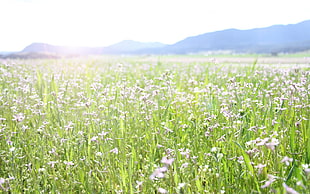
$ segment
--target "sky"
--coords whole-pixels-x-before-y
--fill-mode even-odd
[[[21,50],[28,45],[34,42],[39,42],[64,46],[83,46],[96,47],[107,46],[125,40],[132,40],[144,42],[161,42],[167,44],[172,44],[188,37],[210,32],[231,28],[246,29],[265,27],[277,24],[293,24],[310,19],[310,0],[296,0],[292,1],[284,0],[166,0],[0,0],[0,51],[17,51]]]

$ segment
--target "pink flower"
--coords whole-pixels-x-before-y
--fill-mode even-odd
[[[13,115],[14,118],[12,120],[14,121],[21,122],[25,119],[25,115],[22,113],[20,113],[16,115]]]
[[[156,178],[164,178],[165,174],[164,176],[164,172],[166,172],[168,170],[167,167],[162,167],[155,169],[155,170],[150,177],[151,180],[154,180]]]
[[[271,142],[265,144],[267,148],[271,149],[272,150],[276,149],[275,148],[275,146],[279,145],[279,143],[278,139],[274,138],[273,139],[272,137]]]
[[[92,142],[97,141],[98,137],[99,136],[95,136],[91,138],[90,141],[94,141]]]
[[[292,188],[288,186],[284,183],[283,182],[283,186],[288,194],[300,194]]]
[[[161,163],[165,164],[169,166],[172,165],[172,164],[174,160],[174,158],[169,159],[168,160],[166,156],[164,156],[161,161]]]
[[[269,180],[265,182],[265,184],[261,186],[262,189],[268,187],[276,180],[276,176],[270,175],[268,175]]]
[[[286,156],[281,160],[281,162],[287,164],[285,165],[289,166],[290,162],[293,162],[293,158],[290,158]]]
[[[109,151],[112,153],[118,154],[119,151],[118,148],[115,148]]]
[[[258,169],[258,174],[261,174],[263,169],[263,168],[267,166],[265,163],[265,165],[261,164],[259,164],[256,166],[254,167]]]

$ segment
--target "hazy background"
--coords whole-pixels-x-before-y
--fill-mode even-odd
[[[34,42],[42,42],[57,45],[84,46],[104,46],[116,43],[122,40],[133,40],[147,42],[152,42],[156,41],[168,44],[172,44],[187,37],[196,35],[208,32],[230,28],[245,29],[268,26],[276,24],[284,24],[297,23],[301,21],[310,19],[309,9],[310,5],[310,0],[304,0],[285,1],[277,0],[219,0],[215,1],[205,0],[130,0],[115,0],[111,1],[101,0],[0,0],[0,20],[1,24],[0,39],[0,51],[17,51]]]

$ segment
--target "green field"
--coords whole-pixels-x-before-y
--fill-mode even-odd
[[[202,56],[189,56],[159,57],[148,56],[144,57],[101,57],[84,59],[30,60],[14,60],[0,61],[0,192],[7,193],[273,193],[310,193],[310,59],[300,58],[296,63],[294,58],[277,60],[249,58],[237,60],[212,59]]]

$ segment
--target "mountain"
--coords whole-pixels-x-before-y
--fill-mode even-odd
[[[164,47],[168,45],[166,45],[158,42],[141,42],[129,40],[125,40],[123,41],[122,41],[113,45],[103,48],[103,50],[102,50],[104,54],[127,54],[136,53],[140,51],[140,50],[149,49],[159,49]]]
[[[32,53],[36,52],[45,53],[62,54],[69,55],[79,54],[83,55],[88,54],[101,54],[103,48],[101,47],[79,47],[61,46],[57,46],[44,43],[32,43],[32,44],[24,48],[21,52],[26,53]]]
[[[0,51],[0,55],[8,55],[15,52],[11,51]]]
[[[276,25],[264,28],[259,28],[247,30],[230,29],[208,33],[187,38],[172,45],[168,46],[160,52],[166,53],[175,53],[180,54],[219,50],[230,50],[238,52],[263,52],[268,53],[273,52],[300,51],[310,49],[310,20],[308,20],[297,24],[281,25]]]
[[[17,55],[15,54],[16,58],[18,56],[24,56],[26,52],[27,53],[31,54],[36,53],[43,53],[47,54],[47,53],[55,55],[62,55],[69,56],[84,55],[107,54],[132,54],[144,49],[153,49],[162,48],[168,45],[156,42],[141,42],[129,40],[125,40],[118,43],[105,47],[77,47],[61,46],[57,46],[44,43],[33,43],[30,45],[26,47]]]
[[[52,58],[66,56],[91,55],[102,54],[133,54],[137,55],[142,54],[179,54],[200,53],[212,51],[223,51],[221,50],[243,53],[267,53],[290,52],[296,52],[310,50],[310,19],[296,24],[282,25],[275,25],[268,27],[251,29],[247,30],[231,29],[207,33],[196,36],[189,37],[174,44],[168,45],[156,42],[139,42],[131,40],[125,40],[115,44],[105,47],[78,47],[58,46],[42,43],[34,43],[26,47],[20,52],[6,55],[2,55],[2,58],[25,58],[29,57],[31,58],[50,57]]]

